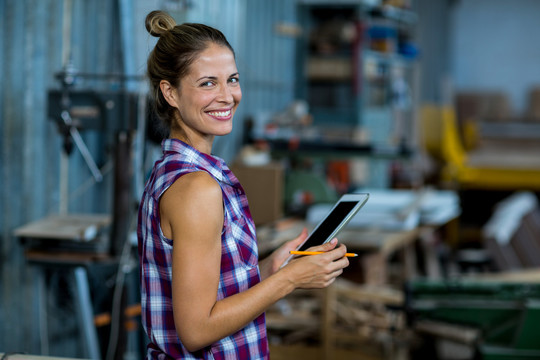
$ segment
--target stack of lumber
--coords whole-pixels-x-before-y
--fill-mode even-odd
[[[359,357],[366,356],[371,359],[407,359],[407,351],[408,333],[405,322],[405,315],[401,310],[403,300],[403,292],[386,287],[362,285],[342,279],[339,279],[327,289],[296,292],[277,303],[267,313],[267,324],[271,345],[320,347],[321,359],[333,359],[339,350],[354,351]]]

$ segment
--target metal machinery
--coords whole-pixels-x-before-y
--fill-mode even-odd
[[[421,120],[422,136],[425,148],[431,154],[442,161],[441,181],[452,183],[461,189],[506,190],[515,190],[519,189],[536,190],[540,189],[540,163],[539,158],[535,152],[525,149],[502,146],[485,150],[481,148],[470,151],[466,151],[461,138],[457,122],[455,111],[452,107],[445,106],[425,105],[421,112]]]
[[[138,94],[124,89],[103,91],[91,89],[77,89],[73,86],[76,78],[84,78],[98,80],[114,80],[122,82],[140,77],[112,74],[87,74],[74,72],[68,68],[56,75],[62,85],[60,89],[50,90],[48,94],[48,117],[58,125],[58,129],[63,138],[63,149],[67,155],[71,154],[75,145],[82,155],[96,182],[102,181],[103,176],[81,136],[79,131],[92,130],[98,131],[103,138],[104,148],[112,145],[114,162],[113,208],[112,217],[112,233],[110,238],[109,251],[112,256],[119,256],[127,237],[128,217],[133,208],[133,158],[132,149],[133,135],[137,129],[141,110],[140,102],[144,103],[142,109],[144,113],[145,97],[143,102]]]
[[[50,298],[47,294],[51,276],[66,276],[71,283],[78,332],[81,336],[81,346],[85,357],[94,359],[105,358],[118,358],[126,349],[127,333],[123,325],[125,321],[126,302],[130,301],[129,291],[131,287],[127,275],[135,269],[132,251],[133,246],[129,239],[133,227],[137,204],[134,195],[135,174],[134,165],[136,157],[133,144],[135,134],[141,137],[137,149],[142,147],[147,116],[146,109],[147,96],[125,90],[125,86],[118,86],[119,90],[77,89],[74,85],[77,78],[113,81],[123,84],[126,80],[138,80],[139,77],[111,74],[90,74],[78,73],[68,67],[56,75],[62,87],[48,91],[48,117],[58,125],[58,130],[63,139],[63,150],[68,156],[77,147],[90,171],[95,184],[104,181],[104,175],[82,137],[81,132],[91,130],[98,132],[100,153],[112,148],[106,155],[112,159],[113,167],[112,180],[106,193],[112,195],[111,204],[105,214],[96,214],[93,208],[88,214],[70,213],[66,208],[58,214],[23,226],[14,232],[25,245],[27,262],[39,268],[36,301],[40,310],[38,328],[40,332],[42,354],[49,354],[49,333],[56,331],[47,314]],[[110,326],[101,340],[96,325],[96,309],[107,312]],[[106,286],[89,281],[96,274],[114,279],[114,284]],[[97,297],[101,304],[95,304],[96,294],[92,294],[92,289],[98,286],[100,290]],[[68,172],[60,174],[60,182],[67,176]]]
[[[406,309],[411,326],[420,334],[426,337],[431,341],[424,341],[424,345],[433,345],[435,339],[444,338],[470,346],[474,351],[474,359],[498,360],[540,359],[540,343],[538,335],[540,328],[540,284],[538,280],[540,274],[536,272],[535,281],[510,281],[501,277],[497,280],[472,280],[440,281],[417,280],[407,284],[406,297]]]

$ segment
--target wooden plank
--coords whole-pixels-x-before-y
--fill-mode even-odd
[[[324,360],[324,354],[321,347],[300,345],[286,345],[288,346],[270,343],[270,351],[272,360],[308,359],[313,360]],[[333,359],[346,360],[383,360],[382,356],[364,350],[364,351],[357,349],[353,350],[345,349],[338,349],[333,352]]]
[[[8,352],[8,357],[6,357],[6,359],[13,360],[82,360],[80,359],[62,357],[40,356],[36,355],[16,354],[9,354]],[[4,353],[0,353],[0,358],[1,358],[5,355]]]
[[[416,228],[411,230],[399,231],[383,231],[379,229],[357,229],[349,227],[342,230],[338,236],[339,241],[344,244],[352,251],[377,251],[382,252],[385,256],[391,254],[399,249],[408,246],[416,241],[420,234],[420,229]],[[274,249],[286,241],[290,240],[298,236],[305,226],[309,231],[313,226],[302,220],[294,219],[284,219],[272,225],[257,227],[257,236],[260,252],[266,252]]]
[[[527,270],[512,271],[497,273],[483,274],[479,274],[472,276],[467,276],[463,277],[463,281],[486,282],[516,283],[531,283],[535,284],[540,283],[540,269],[529,269]]]
[[[403,231],[382,231],[378,229],[369,230],[349,229],[345,229],[339,234],[338,239],[343,243],[351,250],[362,251],[379,251],[386,255],[390,254],[399,249],[412,243],[418,238],[420,231],[417,227],[415,229]]]
[[[480,338],[480,330],[473,328],[459,325],[427,320],[423,320],[416,323],[415,330],[421,332],[430,334],[442,338],[458,342],[459,343],[471,345],[476,343]]]
[[[339,278],[333,285],[336,289],[339,298],[348,298],[360,302],[375,302],[390,305],[402,305],[404,301],[404,296],[402,291],[397,290],[387,287],[351,284]]]
[[[337,304],[337,295],[336,290],[334,286],[329,286],[323,290],[324,294],[322,304],[322,317],[321,332],[322,344],[324,352],[323,359],[328,360],[332,359],[332,357],[334,350],[334,341],[335,343],[333,327],[336,321],[336,314],[334,309]]]
[[[103,263],[107,262],[112,263],[116,261],[116,259],[107,253],[81,252],[60,252],[56,251],[56,252],[33,250],[27,250],[25,254],[27,261],[55,265],[90,265],[98,262]]]
[[[88,241],[93,240],[102,229],[111,224],[111,216],[102,214],[74,214],[62,216],[60,215],[55,215],[30,223],[18,228],[14,230],[14,235],[23,238],[48,239],[83,241]]]
[[[381,285],[387,283],[388,278],[387,259],[381,252],[376,252],[372,253],[366,254],[360,258],[363,274],[364,272],[364,283],[371,285]]]

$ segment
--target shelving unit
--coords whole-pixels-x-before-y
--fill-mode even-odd
[[[360,15],[358,6],[348,5],[304,5],[299,8],[300,23],[305,30],[303,37],[299,38],[297,51],[298,57],[297,97],[308,100],[316,125],[357,125],[357,116],[360,106],[358,71],[356,59],[360,55],[359,40],[360,31],[357,27]]]
[[[417,18],[415,12],[390,6],[376,6],[375,2],[327,1],[304,1],[298,6],[299,22],[304,30],[304,36],[299,38],[297,52],[297,97],[308,102],[314,125],[324,129],[341,130],[343,137],[342,141],[366,144],[374,148],[386,148],[391,153],[401,153],[392,149],[414,149],[416,142],[415,128],[416,108],[414,101],[418,72],[415,60],[416,50],[411,40]],[[368,156],[370,179],[366,185],[372,187],[390,187],[389,168],[392,160]]]

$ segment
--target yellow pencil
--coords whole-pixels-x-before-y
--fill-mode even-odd
[[[322,254],[325,252],[321,251],[290,251],[290,254],[293,255],[315,255]],[[345,256],[348,257],[356,257],[359,255],[355,253],[346,253]]]

